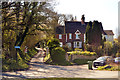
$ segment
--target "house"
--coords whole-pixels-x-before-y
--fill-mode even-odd
[[[58,26],[56,29],[56,39],[57,37],[60,41],[60,45],[62,48],[63,45],[67,45],[72,48],[82,48],[83,45],[85,41],[85,35],[86,27],[88,22],[85,22],[85,19],[84,14],[81,19],[81,22],[77,21],[65,21],[65,26]]]
[[[85,35],[86,29],[88,22],[85,22],[85,18],[83,14],[81,20],[82,21],[65,21],[65,26],[60,26],[56,27],[56,36],[55,36],[58,40],[59,38],[60,43],[60,47],[62,47],[64,45],[69,45],[67,46],[74,49],[75,48],[79,48],[84,49],[85,38],[86,36]],[[100,27],[102,31],[103,34],[105,34],[105,32],[103,30],[102,24],[101,27]],[[97,44],[101,43],[100,42],[99,38],[97,38],[95,39],[99,42]]]
[[[108,41],[113,42],[114,40],[113,36],[114,38],[114,34],[112,30],[104,30],[105,33],[103,34],[106,39],[106,41]]]

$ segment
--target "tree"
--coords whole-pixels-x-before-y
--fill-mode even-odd
[[[100,45],[102,41],[102,24],[100,22],[96,21],[92,22],[90,21],[87,26],[86,29],[86,43],[92,45]]]
[[[74,15],[68,14],[58,14],[58,24],[62,25],[66,24],[63,22],[68,21],[74,21],[76,19],[72,16]]]
[[[35,37],[34,36],[39,35],[41,35],[41,32],[48,33],[46,32],[50,31],[49,27],[53,27],[51,26],[53,25],[49,26],[49,22],[50,24],[52,20],[54,20],[53,16],[49,13],[54,13],[54,12],[51,8],[48,2],[47,1],[45,2],[2,2],[2,28],[3,44],[2,42],[3,51],[4,53],[9,54],[11,55],[16,53],[15,50],[14,46],[21,46],[21,50],[23,48],[27,41],[28,42],[30,40],[34,40],[32,42],[32,43],[36,43],[37,42],[39,38]],[[32,39],[31,38],[31,35],[32,37],[33,35]],[[14,56],[15,55],[11,56],[14,57]],[[18,51],[19,53],[19,50]]]
[[[112,56],[112,52],[113,46],[112,42],[107,41],[105,42],[104,43],[104,48],[105,54],[110,56],[111,54]]]
[[[91,36],[93,35],[91,35],[92,29],[92,22],[90,21],[87,25],[86,30],[86,34],[85,32],[86,38],[86,42],[87,44],[91,44],[92,40]]]

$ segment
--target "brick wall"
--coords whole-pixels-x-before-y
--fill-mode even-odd
[[[72,39],[69,39],[69,33],[67,34],[67,44],[69,42],[72,43],[72,46],[73,46],[73,42],[74,40],[78,40],[76,39],[76,34],[72,33]],[[63,45],[65,45],[66,44],[66,34],[62,34],[62,39],[59,39],[59,34],[56,34],[56,38],[60,40],[60,42],[63,42]],[[80,40],[82,41],[82,43],[84,43],[84,34],[80,34]],[[79,39],[78,39],[79,40]]]

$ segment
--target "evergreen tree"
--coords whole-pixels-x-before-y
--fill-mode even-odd
[[[97,22],[99,21],[94,21],[93,23],[90,21],[87,26],[86,29],[86,43],[89,44],[96,44],[100,45],[102,42],[102,28],[101,23]]]
[[[86,43],[89,44],[91,43],[91,32],[92,26],[92,22],[90,21],[87,25],[86,30],[86,34],[85,32],[86,38]]]

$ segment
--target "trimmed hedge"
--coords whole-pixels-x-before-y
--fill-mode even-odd
[[[57,48],[52,49],[51,56],[52,62],[48,63],[54,65],[60,65],[65,66],[72,65],[70,62],[66,61],[66,57],[65,59],[66,53],[64,49],[60,47],[55,47]]]
[[[70,54],[77,54],[89,56],[98,55],[94,52],[86,51],[73,51],[69,52],[66,53]]]
[[[74,58],[73,63],[76,63],[78,65],[88,64],[88,61],[94,61],[91,59],[75,59]]]
[[[53,62],[62,62],[66,60],[65,57],[65,53],[66,53],[64,49],[60,47],[57,47],[51,50],[53,51],[50,53],[52,53],[51,56]]]

